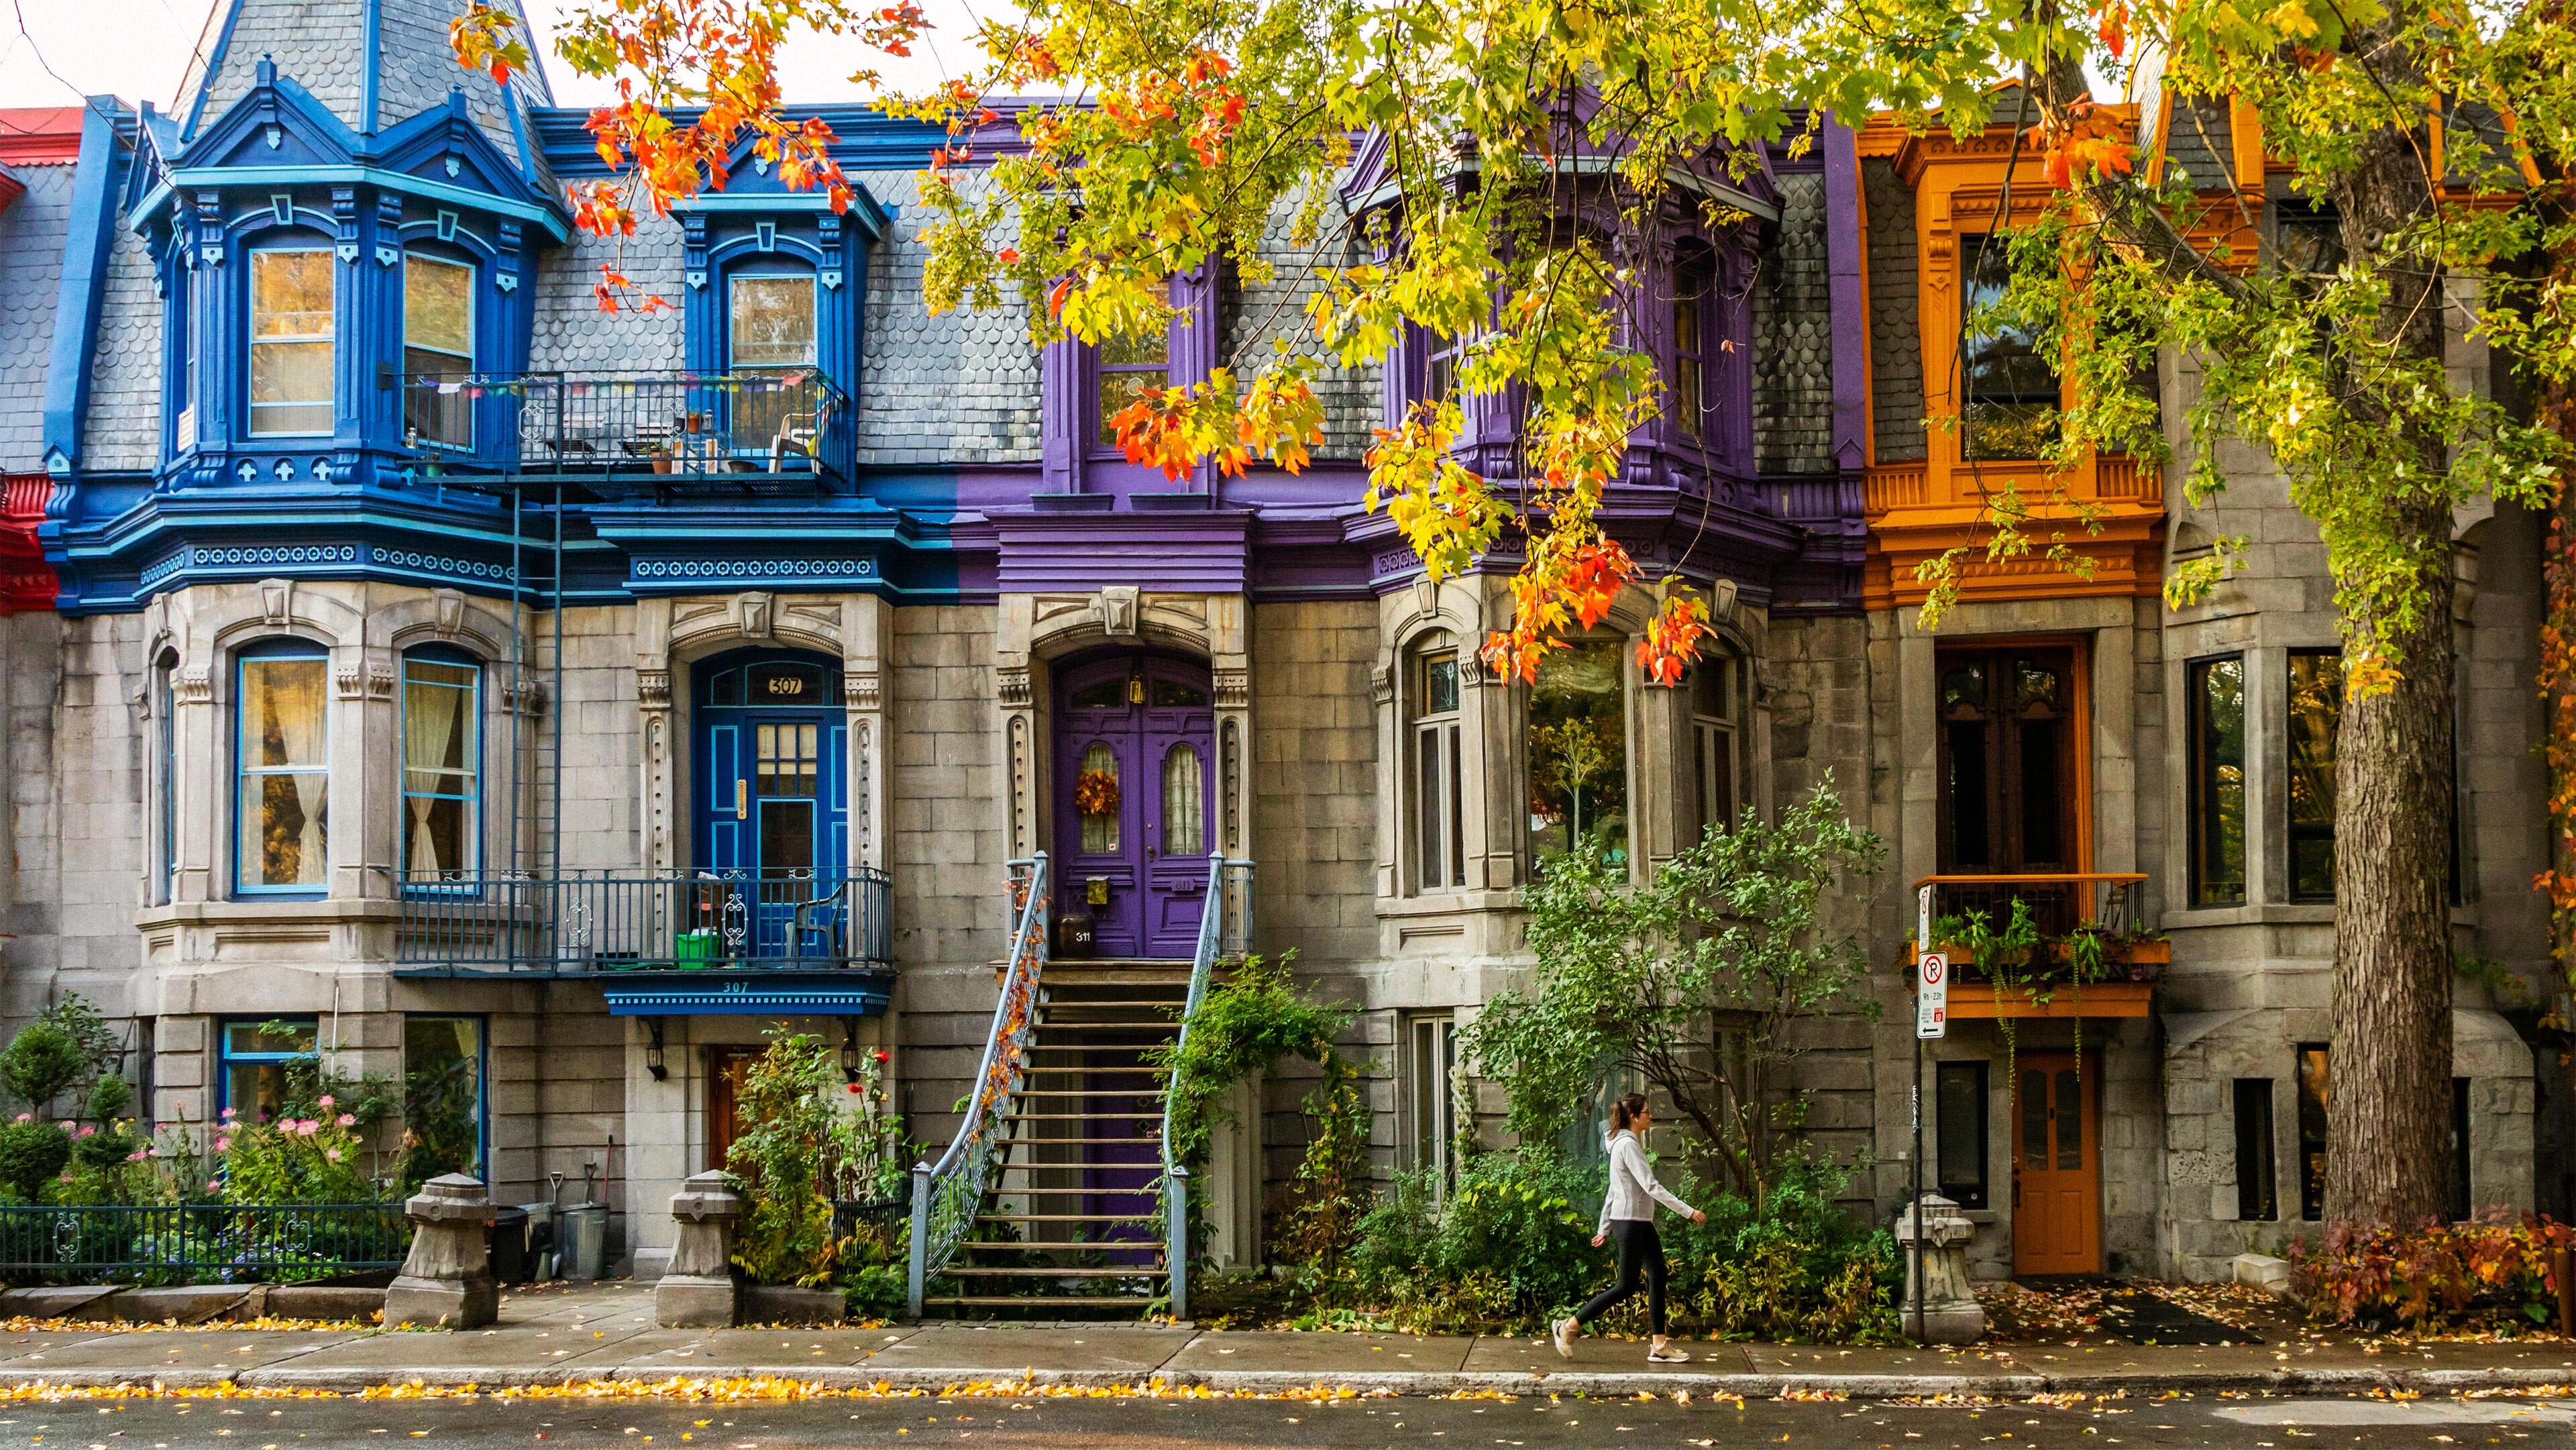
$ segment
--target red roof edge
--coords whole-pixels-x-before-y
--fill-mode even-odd
[[[29,108],[0,108],[0,164],[32,165],[71,164],[77,161],[85,108],[76,106]]]
[[[0,487],[0,614],[55,609],[60,581],[45,560],[37,535],[53,490],[53,480],[45,473],[13,473],[0,476],[6,487]]]

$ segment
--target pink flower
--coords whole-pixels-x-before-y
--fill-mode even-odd
[[[326,1109],[335,1106],[335,1099],[332,1095],[324,1094],[318,1100],[318,1106]]]
[[[214,1151],[219,1153],[229,1151],[232,1145],[232,1139],[227,1136],[219,1136],[214,1143]]]
[[[76,1126],[75,1120],[69,1119],[64,1119],[59,1122],[57,1126],[65,1132],[71,1132]]]
[[[336,1119],[337,1127],[348,1128],[354,1126],[356,1121],[354,1115],[343,1113]]]
[[[97,1130],[94,1126],[84,1126],[79,1129],[77,1136],[81,1138],[85,1138],[96,1134]]]
[[[342,1157],[342,1151],[336,1147],[327,1150],[326,1156],[329,1161],[336,1162],[340,1161]]]
[[[228,1120],[234,1119],[238,1114],[238,1110],[231,1107],[224,1108],[220,1115],[223,1119]]]
[[[305,1119],[296,1123],[295,1130],[299,1136],[311,1136],[318,1130],[319,1124],[317,1120]]]
[[[132,1162],[137,1162],[144,1161],[148,1155],[147,1150],[138,1150],[129,1155],[127,1161]]]
[[[32,1113],[22,1113],[17,1115],[15,1121],[22,1123],[32,1121]]]

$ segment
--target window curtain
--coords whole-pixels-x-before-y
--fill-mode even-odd
[[[432,814],[442,802],[437,797],[457,792],[461,783],[453,780],[450,755],[470,693],[455,688],[411,683],[405,689],[405,806],[412,825],[405,864],[410,875],[435,874],[464,865],[462,860],[444,860],[431,825]]]
[[[1166,856],[1204,855],[1204,786],[1201,760],[1194,748],[1187,744],[1175,745],[1165,760],[1163,787],[1164,847]]]

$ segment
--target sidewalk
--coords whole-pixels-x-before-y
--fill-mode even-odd
[[[357,1391],[380,1385],[519,1387],[691,1377],[787,1379],[831,1390],[940,1390],[980,1383],[1084,1387],[1162,1385],[1234,1393],[1284,1393],[1321,1387],[1398,1394],[1731,1394],[1761,1399],[1821,1391],[1856,1397],[2065,1393],[2458,1391],[2576,1386],[2576,1344],[2558,1341],[2365,1348],[2357,1345],[2193,1347],[2032,1345],[1960,1351],[1689,1343],[1693,1364],[1648,1367],[1643,1343],[1586,1338],[1569,1364],[1540,1339],[1210,1331],[1095,1323],[700,1330],[655,1329],[650,1288],[620,1284],[515,1292],[504,1298],[498,1327],[462,1332],[260,1328],[248,1325],[35,1329],[0,1336],[0,1384]]]

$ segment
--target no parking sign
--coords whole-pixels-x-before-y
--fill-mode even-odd
[[[1946,1009],[1949,980],[1946,953],[1925,952],[1920,955],[1918,965],[1918,1010],[1917,1037],[1925,1039],[1940,1039],[1946,1037]]]

